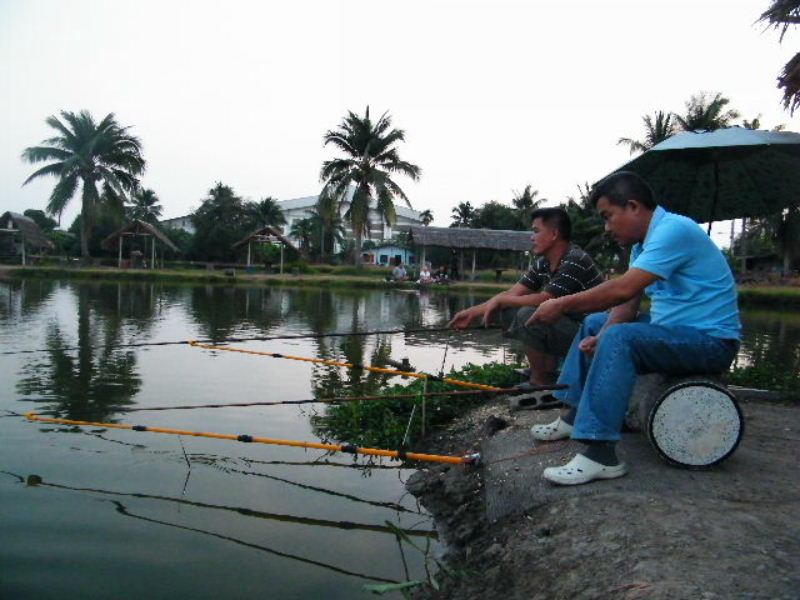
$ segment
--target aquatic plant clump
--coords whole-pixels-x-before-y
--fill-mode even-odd
[[[394,399],[350,402],[328,407],[324,414],[314,420],[315,433],[324,439],[350,442],[359,445],[398,448],[406,441],[405,445],[410,448],[426,434],[441,428],[473,407],[487,401],[487,393],[467,396],[445,396],[410,399]],[[469,364],[446,375],[450,378],[500,387],[509,387],[519,381],[519,376],[515,371],[515,366],[495,362],[480,366]],[[398,384],[382,387],[380,394],[402,394],[446,391],[464,389],[450,384],[434,381],[416,380],[408,384]]]

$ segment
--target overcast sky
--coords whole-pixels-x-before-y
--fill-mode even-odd
[[[416,210],[432,209],[436,225],[449,225],[451,209],[462,200],[477,206],[491,199],[509,204],[514,191],[530,184],[554,205],[575,194],[577,183],[596,181],[629,159],[628,151],[616,143],[619,137],[643,138],[642,116],[658,110],[683,111],[685,101],[697,91],[722,92],[748,120],[760,114],[763,128],[782,123],[797,132],[798,122],[782,109],[775,77],[797,49],[798,34],[790,33],[780,45],[777,33],[754,23],[770,1],[714,0],[660,1],[412,0],[396,1],[314,0],[223,2],[0,0],[0,209],[45,208],[54,180],[46,179],[20,187],[35,167],[19,160],[21,151],[53,134],[44,119],[61,111],[90,110],[98,120],[111,111],[142,140],[147,167],[142,183],[157,192],[167,217],[181,216],[197,208],[209,189],[219,180],[253,201],[269,195],[283,200],[318,193],[320,165],[335,152],[322,146],[322,134],[338,125],[348,110],[377,116],[387,110],[407,136],[400,155],[423,169],[420,182],[398,179]],[[63,216],[66,227],[79,210],[77,196]]]

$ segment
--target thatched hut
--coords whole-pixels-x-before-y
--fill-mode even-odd
[[[247,245],[247,266],[251,266],[251,247],[253,243],[259,243],[280,244],[280,272],[283,273],[283,266],[284,246],[292,250],[299,253],[298,248],[286,237],[275,228],[270,226],[265,226],[250,234],[232,245],[234,250]]]
[[[145,221],[134,219],[133,221],[111,234],[102,241],[101,246],[107,250],[112,250],[116,247],[118,250],[118,266],[123,267],[123,250],[124,240],[126,237],[131,238],[135,236],[143,236],[145,243],[145,251],[147,246],[147,240],[150,239],[150,268],[155,268],[155,264],[156,252],[155,247],[156,241],[160,242],[166,247],[175,252],[179,251],[169,238],[154,225]]]
[[[420,264],[425,264],[426,248],[432,246],[451,248],[459,251],[463,260],[463,250],[472,250],[472,272],[474,276],[476,251],[484,249],[489,250],[507,250],[523,252],[531,250],[531,231],[525,231],[459,228],[427,227],[423,226],[411,226],[410,233],[412,243],[422,248]],[[460,268],[463,272],[463,263]]]
[[[34,249],[40,251],[54,249],[54,244],[34,221],[28,217],[12,211],[7,211],[0,216],[0,236],[2,236],[4,249],[2,253],[11,256],[20,256],[22,265],[26,265],[27,250]]]

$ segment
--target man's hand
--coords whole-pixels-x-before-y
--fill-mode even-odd
[[[493,298],[484,304],[483,323],[485,327],[489,326],[494,315],[496,313],[504,307],[497,298]]]
[[[538,323],[545,323],[552,324],[562,317],[564,313],[558,298],[552,298],[541,303],[531,317],[526,321],[525,325],[528,326]]]
[[[468,328],[475,319],[480,316],[479,311],[474,311],[475,307],[471,307],[458,312],[448,324],[448,326],[457,329],[461,329]]]
[[[590,336],[583,339],[579,344],[579,349],[583,352],[587,354],[588,356],[593,357],[596,350],[597,344],[599,339],[598,336]]]

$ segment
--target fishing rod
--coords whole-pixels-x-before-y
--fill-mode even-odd
[[[210,408],[248,407],[257,406],[300,405],[304,404],[323,403],[335,404],[349,402],[392,400],[424,398],[444,396],[469,396],[487,394],[506,394],[510,395],[540,391],[565,389],[569,386],[562,384],[549,384],[547,385],[532,386],[524,391],[514,388],[498,388],[494,390],[454,390],[434,392],[398,394],[351,396],[306,399],[298,400],[264,401],[191,405],[142,407],[128,408],[115,408],[113,412],[126,413],[130,412],[176,410],[184,410]],[[36,414],[42,415],[59,414],[59,411],[41,411]],[[13,413],[5,416],[26,416],[19,413]]]
[[[385,334],[403,334],[437,332],[454,331],[460,332],[474,330],[496,329],[502,327],[499,325],[489,325],[458,329],[450,327],[407,329],[376,330],[363,332],[341,332],[322,334],[292,334],[273,336],[241,337],[234,337],[216,341],[216,343],[227,342],[267,341],[293,339],[313,339],[333,337],[367,336]],[[178,341],[150,342],[144,342],[121,344],[116,348],[130,348],[156,346],[181,345],[191,344],[187,339]],[[0,352],[0,355],[10,355],[47,352],[51,349],[43,348],[39,349],[8,351]],[[63,347],[62,351],[79,350],[79,346]],[[203,343],[214,343],[216,340],[202,340]]]
[[[461,456],[450,456],[408,452],[402,449],[398,450],[390,450],[359,447],[353,444],[329,444],[256,437],[246,434],[235,435],[172,429],[139,425],[131,425],[44,417],[28,411],[24,416],[32,421],[37,421],[61,424],[122,429],[140,432],[147,432],[231,440],[247,443],[257,443],[334,451],[392,458],[456,464],[472,465],[477,464],[480,458],[480,454],[474,453]]]
[[[397,375],[447,383],[454,385],[473,388],[486,391],[498,392],[505,389],[499,387],[463,381],[430,374],[368,366],[357,363],[346,363],[330,360],[296,356],[285,354],[208,345],[195,341],[189,341],[190,346],[213,350],[224,351],[287,359],[348,368],[353,369],[361,369],[391,375]]]

